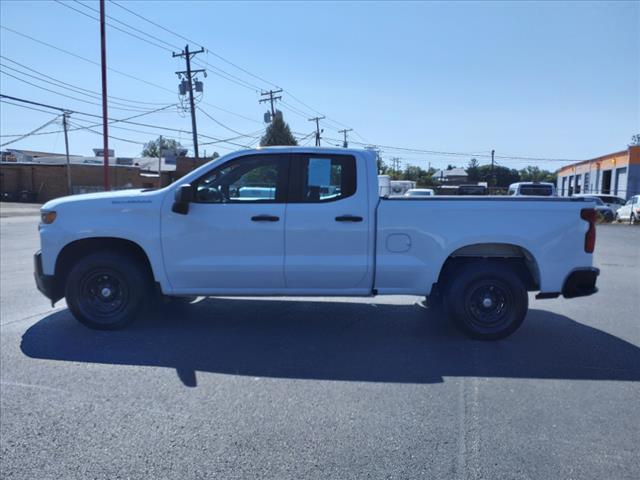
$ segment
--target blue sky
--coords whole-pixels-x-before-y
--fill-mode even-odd
[[[231,131],[198,112],[199,133],[224,140],[242,133],[259,135],[265,106],[259,105],[257,89],[272,86],[220,60],[212,51],[260,77],[286,89],[282,111],[296,133],[308,134],[314,127],[306,118],[321,112],[331,119],[323,124],[328,145],[341,136],[335,131],[346,125],[355,129],[353,141],[437,151],[487,154],[494,147],[498,156],[583,159],[626,148],[631,136],[640,131],[640,14],[639,2],[460,2],[454,3],[320,2],[244,3],[169,1],[124,2],[120,4],[211,50],[197,58],[210,66],[200,107]],[[24,72],[40,76],[10,61],[15,61],[51,77],[91,91],[100,92],[100,68],[2,29],[0,35],[3,71],[21,79],[1,75],[0,92],[98,115],[101,108],[31,86],[23,80],[99,104],[99,97],[92,98],[24,76]],[[107,27],[108,66],[163,87],[158,88],[109,71],[109,95],[128,99],[116,106],[144,110],[178,102],[176,72],[185,66],[168,52]],[[0,22],[4,26],[99,62],[99,23],[55,2],[1,1]],[[21,134],[37,128],[56,115],[1,104],[1,135]],[[383,149],[383,155],[421,166],[465,165],[470,157]],[[178,47],[187,42],[134,16],[108,1],[106,14]],[[141,117],[135,121],[190,131],[190,117],[174,108]],[[190,134],[126,125],[141,132],[113,129],[110,134],[140,143],[164,133],[191,145]],[[62,134],[32,136],[6,147],[64,151]],[[90,154],[92,148],[101,146],[101,136],[85,131],[70,132],[71,153]],[[109,143],[119,156],[135,156],[142,146],[113,139]],[[563,163],[500,159],[502,165],[521,168],[530,163],[555,170]],[[216,67],[252,85],[241,86],[213,73]],[[228,144],[202,146],[201,150],[225,152],[239,147]],[[122,118],[140,113],[110,108],[111,118]],[[72,114],[74,125],[87,125],[90,118]],[[67,4],[94,17],[96,13],[75,2]],[[98,2],[83,1],[87,7],[98,9]],[[54,123],[42,132],[60,130]],[[244,144],[254,141],[246,138],[233,141]],[[130,103],[129,99],[156,104]],[[1,137],[2,143],[14,137]]]

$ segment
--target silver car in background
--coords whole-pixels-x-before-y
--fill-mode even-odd
[[[574,194],[573,197],[581,197],[598,198],[607,206],[613,210],[614,214],[621,206],[625,205],[626,201],[625,199],[618,197],[614,195],[604,194],[594,194],[585,193],[581,194]]]

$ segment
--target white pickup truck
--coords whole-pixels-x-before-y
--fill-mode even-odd
[[[595,294],[598,270],[592,266],[596,217],[592,200],[580,198],[510,197],[425,197],[379,198],[376,160],[371,152],[359,150],[283,147],[241,151],[216,159],[160,190],[133,190],[71,196],[50,201],[41,208],[41,250],[35,254],[36,286],[53,302],[65,297],[72,314],[86,326],[101,329],[119,329],[135,319],[146,307],[156,304],[163,294],[166,298],[194,296],[340,296],[425,295],[429,306],[440,306],[472,338],[500,339],[514,332],[524,320],[528,306],[528,291],[539,291],[537,298],[574,297]]]

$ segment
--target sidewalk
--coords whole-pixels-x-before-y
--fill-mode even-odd
[[[38,216],[41,204],[27,203],[0,202],[0,218],[12,217],[27,216]]]

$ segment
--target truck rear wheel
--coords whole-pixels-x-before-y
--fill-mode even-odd
[[[103,330],[113,330],[122,328],[131,323],[138,315],[144,306],[150,290],[148,276],[135,260],[125,255],[100,252],[82,258],[73,266],[67,277],[65,293],[67,303],[71,312],[77,320],[89,328]]]
[[[515,332],[523,322],[528,308],[528,297],[526,288],[520,277],[507,265],[491,261],[478,261],[463,266],[455,272],[445,296],[445,305],[450,318],[471,338],[483,340],[495,340],[504,338]]]

